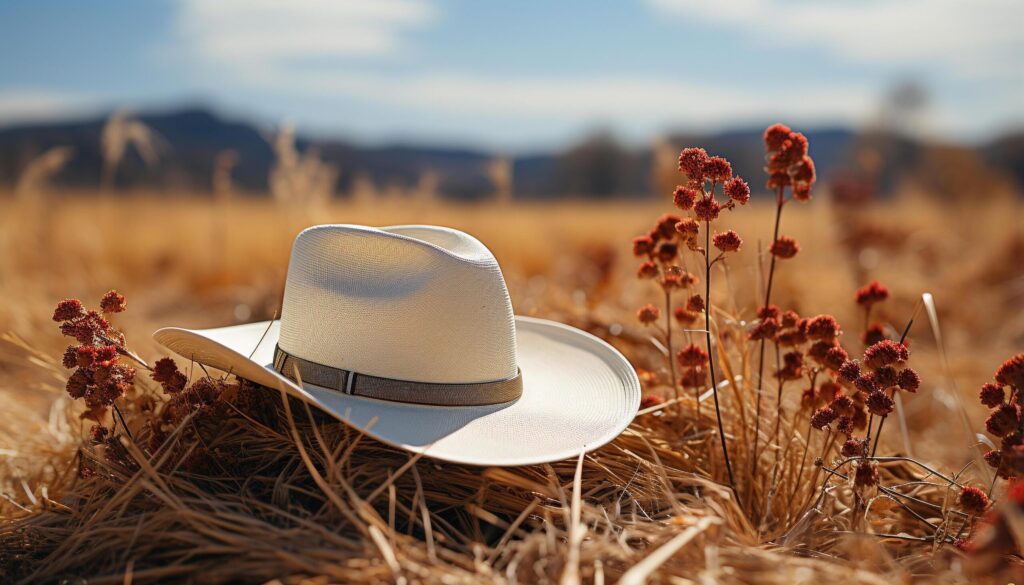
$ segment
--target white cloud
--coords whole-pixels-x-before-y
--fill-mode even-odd
[[[746,32],[768,45],[806,45],[824,48],[852,61],[906,65],[934,65],[966,78],[981,77],[1022,76],[1019,59],[1012,57],[1024,51],[1024,35],[1020,32],[1024,17],[1024,2],[1016,0],[861,0],[842,2],[831,0],[737,0],[719,1],[697,0],[644,0],[651,8],[662,14],[721,25],[734,32]]]
[[[462,114],[478,114],[525,119],[574,120],[588,122],[608,122],[622,125],[684,122],[691,126],[710,126],[784,116],[791,120],[810,122],[863,120],[877,101],[875,93],[862,87],[811,87],[798,93],[789,88],[752,92],[745,88],[730,89],[718,86],[625,76],[558,78],[518,77],[493,77],[440,73],[428,73],[397,79],[374,76],[340,76],[315,74],[288,74],[287,84],[301,91],[315,92],[324,96],[346,96],[439,112]]]
[[[293,58],[312,58],[361,57],[392,54],[400,48],[402,33],[430,22],[435,16],[432,6],[422,0],[181,0],[178,29],[190,48],[202,57],[218,64],[233,67],[276,67]]]

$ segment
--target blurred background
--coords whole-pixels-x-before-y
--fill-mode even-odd
[[[901,329],[923,291],[935,294],[951,367],[945,370],[933,331],[922,325],[911,335],[935,369],[931,384],[972,391],[1008,354],[1024,346],[1024,242],[1021,196],[1024,172],[1024,4],[1010,0],[787,1],[783,0],[487,3],[440,0],[249,0],[86,3],[38,0],[0,4],[0,287],[0,329],[10,356],[23,356],[29,346],[57,355],[64,345],[48,318],[55,300],[72,295],[93,304],[111,287],[128,295],[129,312],[121,318],[133,346],[156,353],[147,335],[158,325],[215,326],[272,317],[278,309],[290,242],[303,227],[317,223],[440,223],[467,230],[493,248],[505,270],[517,312],[557,317],[616,341],[645,337],[632,315],[655,292],[635,280],[629,240],[670,208],[679,148],[697,145],[728,158],[754,189],[754,202],[726,220],[747,242],[724,280],[735,316],[751,318],[775,208],[764,186],[762,131],[779,121],[807,134],[819,177],[813,202],[788,206],[782,232],[799,238],[804,251],[781,271],[777,299],[809,315],[827,311],[845,319],[854,346],[860,329],[852,291],[876,277],[895,293],[880,317]],[[621,342],[636,365],[656,370],[660,361]],[[929,401],[909,410],[921,421],[942,413],[942,404]],[[0,359],[0,374],[17,381],[23,361]]]

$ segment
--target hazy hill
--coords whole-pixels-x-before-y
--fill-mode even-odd
[[[238,163],[232,173],[235,185],[246,192],[261,193],[267,190],[267,176],[275,157],[268,139],[272,132],[249,123],[226,119],[205,109],[193,108],[167,112],[145,113],[137,118],[156,132],[166,144],[158,164],[148,168],[137,153],[130,151],[118,170],[114,185],[119,188],[141,188],[171,191],[210,191],[216,155],[229,150],[238,154]],[[300,135],[296,143],[300,151],[315,146],[323,159],[339,168],[337,193],[346,193],[357,178],[368,179],[380,189],[413,187],[428,173],[436,179],[439,192],[452,198],[471,199],[489,196],[495,190],[487,170],[493,154],[479,150],[395,145],[376,147],[360,145],[340,139],[307,140]],[[607,134],[597,134],[564,151],[520,155],[511,161],[516,196],[524,198],[551,198],[569,195],[597,198],[644,195],[660,187],[652,166],[656,155],[649,149],[627,148]],[[106,118],[18,126],[0,129],[0,184],[12,185],[28,162],[51,147],[71,146],[75,155],[52,181],[61,187],[92,188],[100,183],[103,163],[99,141]],[[672,147],[698,144],[733,161],[735,170],[759,187],[762,162],[760,127],[708,135],[676,134],[666,140]],[[835,128],[807,131],[820,176],[826,177],[847,161],[858,137],[849,129]],[[1005,137],[981,149],[986,159],[1009,170],[1008,175],[1024,178],[1019,135]],[[912,156],[916,145],[905,142],[900,148],[901,156]]]

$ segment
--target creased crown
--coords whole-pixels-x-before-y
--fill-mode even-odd
[[[476,383],[508,379],[517,375],[514,313],[503,277],[493,254],[475,238],[457,230],[431,226],[395,226],[378,229],[351,225],[326,225],[309,228],[298,235],[293,246],[285,289],[281,320],[280,347],[292,355],[327,366],[380,377],[436,383]]]

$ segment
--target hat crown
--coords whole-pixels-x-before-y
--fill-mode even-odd
[[[378,229],[349,225],[325,225],[309,228],[298,235],[293,246],[284,293],[279,347],[294,356],[330,367],[379,377],[421,382],[461,384],[498,381],[517,375],[515,321],[510,299],[499,265],[491,252],[475,238],[457,230],[431,226],[396,226]]]

